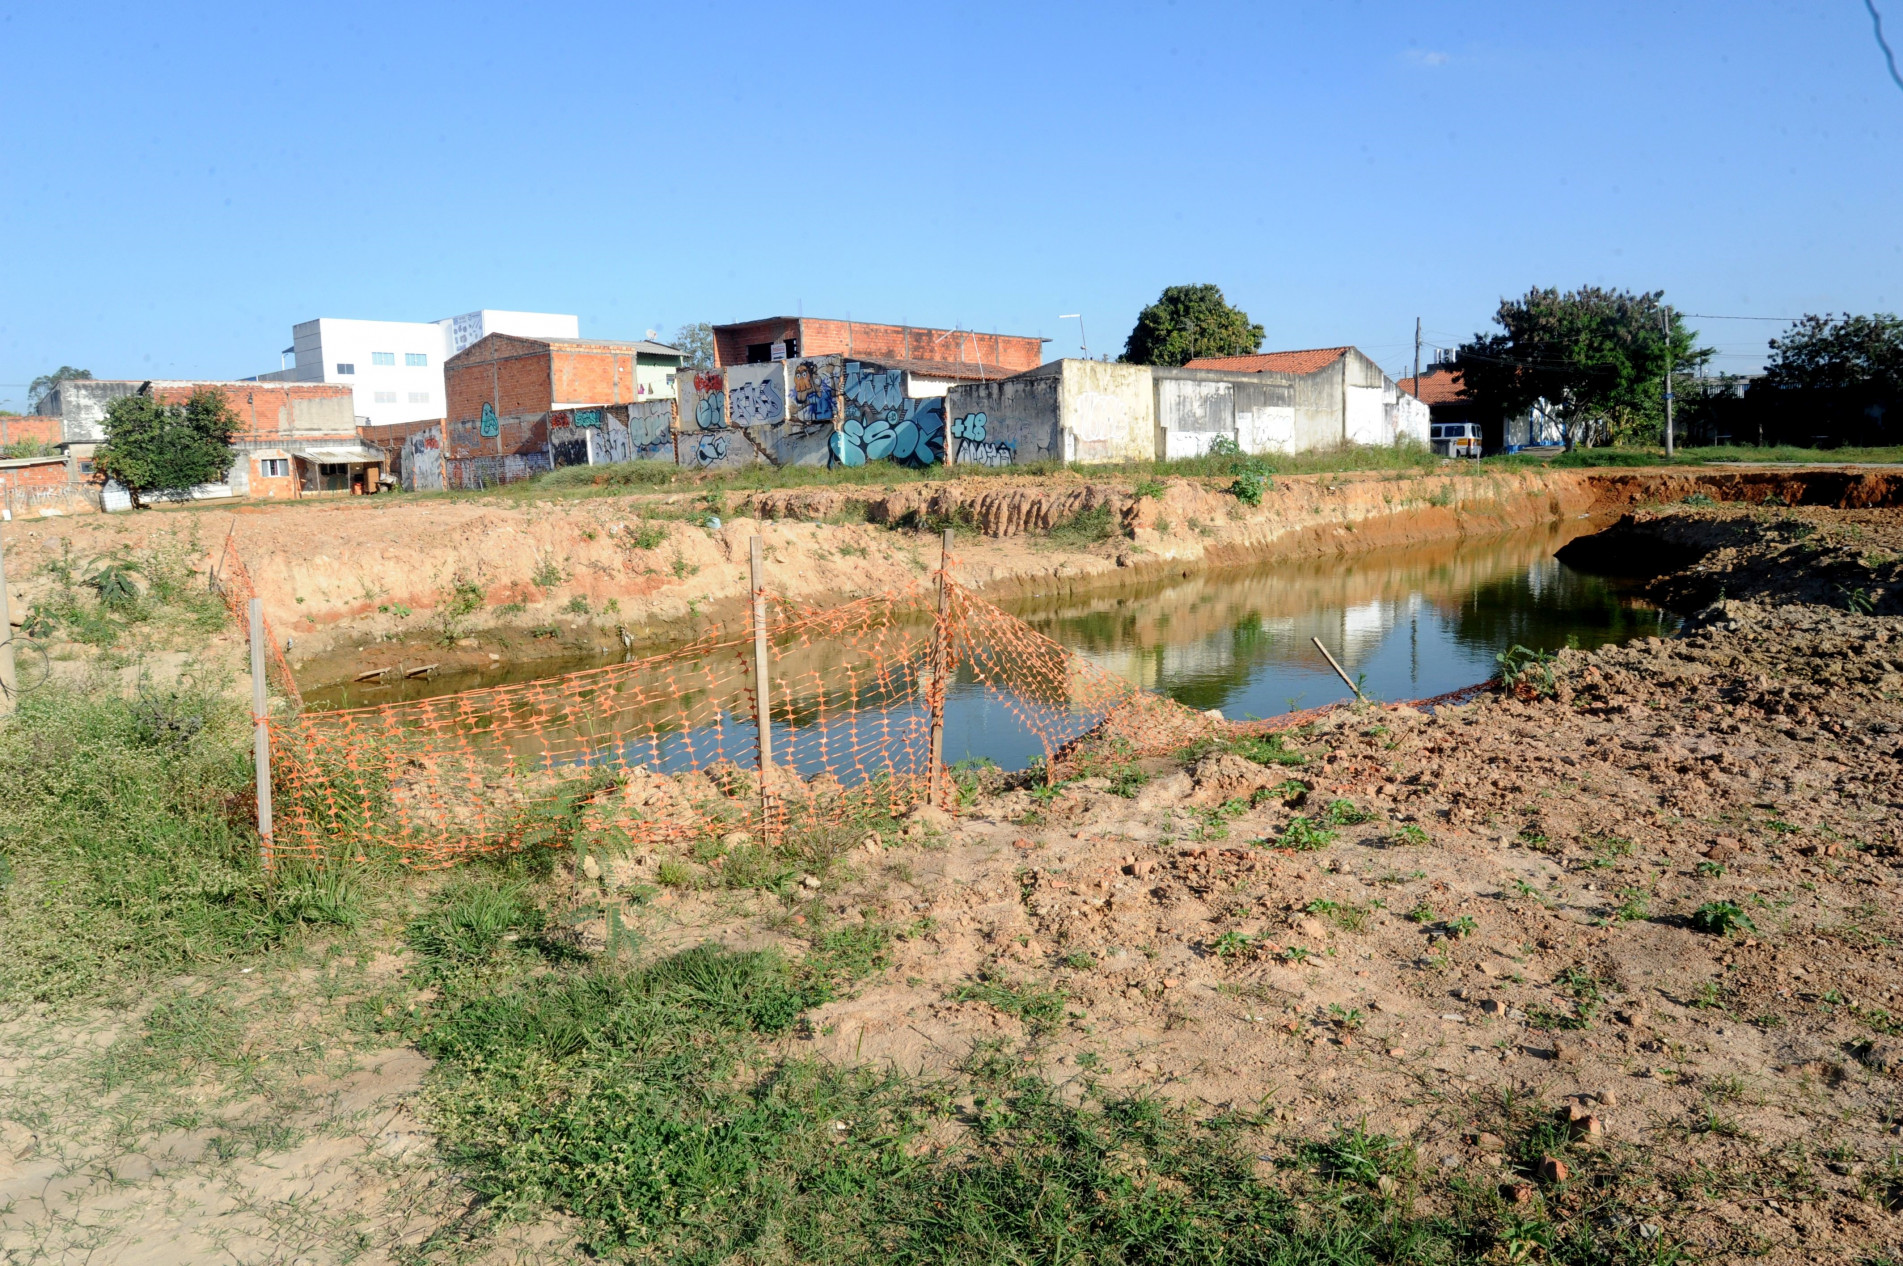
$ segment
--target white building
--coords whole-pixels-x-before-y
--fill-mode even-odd
[[[542,338],[579,338],[579,319],[574,315],[492,310],[481,310],[432,322],[409,322],[320,318],[293,326],[294,366],[258,375],[260,381],[293,381],[349,384],[353,389],[355,411],[360,424],[384,425],[445,417],[446,396],[443,363],[487,334],[500,333]]]

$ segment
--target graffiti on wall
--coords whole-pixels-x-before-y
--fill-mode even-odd
[[[722,429],[727,426],[725,407],[725,382],[721,374],[715,371],[695,373],[693,383],[695,394],[694,420],[697,428],[704,431]]]
[[[726,375],[727,405],[730,425],[737,427],[764,425],[781,422],[787,417],[782,362],[763,365],[737,366],[728,370]]]
[[[555,412],[549,416],[549,432],[548,453],[551,464],[556,468],[591,464],[591,454],[587,432],[576,430],[574,425],[575,415],[567,412]],[[597,426],[600,417],[596,414]]]
[[[904,394],[902,372],[866,368],[855,362],[847,362],[841,383],[841,423],[828,442],[833,465],[860,466],[869,461],[890,460],[907,466],[928,466],[944,460],[944,403],[941,398],[909,399]]]
[[[675,460],[675,452],[672,428],[674,416],[674,401],[663,400],[633,404],[627,408],[629,442],[632,460]]]
[[[486,438],[497,438],[500,433],[500,422],[492,403],[485,402],[482,407],[479,425],[479,434]]]
[[[794,362],[792,370],[792,416],[794,420],[807,423],[832,423],[837,415],[839,364],[836,359],[804,359]]]
[[[401,465],[404,486],[408,490],[443,490],[443,456],[437,432],[432,429],[411,433],[405,440]]]
[[[975,464],[995,467],[1013,465],[1015,461],[1015,446],[1000,440],[987,439],[987,416],[983,411],[962,416],[951,424],[952,437],[957,440],[956,459],[960,464]]]
[[[575,410],[572,416],[572,426],[579,428],[598,428],[602,425],[600,409]]]

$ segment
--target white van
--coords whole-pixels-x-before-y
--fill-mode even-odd
[[[1430,425],[1430,446],[1435,453],[1445,457],[1464,458],[1480,458],[1482,451],[1482,440],[1479,425],[1472,423],[1448,423]]]

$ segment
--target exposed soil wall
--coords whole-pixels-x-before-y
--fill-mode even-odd
[[[938,559],[937,526],[959,524],[956,565],[965,583],[994,594],[1113,584],[1136,573],[1331,555],[1475,536],[1702,495],[1721,502],[1893,506],[1903,502],[1903,476],[1862,470],[1471,470],[1452,466],[1430,474],[1394,472],[1276,477],[1253,508],[1232,495],[1225,480],[1170,479],[1141,497],[1133,480],[1067,472],[1040,478],[978,477],[896,487],[824,487],[729,495],[715,527],[705,499],[681,493],[610,495],[554,499],[387,497],[318,504],[200,508],[41,525],[49,537],[69,536],[81,556],[101,556],[135,543],[154,524],[191,513],[209,554],[230,532],[302,679],[313,686],[344,680],[387,661],[465,666],[620,649],[621,632],[642,644],[691,635],[713,620],[739,614],[746,595],[748,537],[764,537],[773,593],[817,604],[926,582]],[[1103,539],[1063,527],[1098,511]],[[468,611],[455,615],[459,584]]]

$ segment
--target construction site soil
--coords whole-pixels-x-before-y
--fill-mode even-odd
[[[958,564],[972,584],[1085,583],[1119,569],[1334,551],[1588,513],[1611,524],[1568,548],[1600,564],[1655,573],[1650,594],[1686,616],[1682,634],[1515,664],[1514,683],[1457,706],[1355,705],[1295,718],[1272,762],[1246,744],[1214,745],[1052,785],[996,771],[968,780],[956,813],[918,809],[900,831],[852,840],[834,865],[784,891],[741,891],[720,882],[718,855],[651,852],[563,861],[576,907],[611,905],[654,953],[711,941],[805,952],[802,927],[869,921],[904,928],[882,973],[809,1016],[798,1045],[828,1060],[945,1074],[981,1042],[999,1042],[1075,1096],[1086,1086],[1154,1092],[1204,1113],[1246,1109],[1264,1148],[1356,1123],[1411,1143],[1427,1168],[1415,1209],[1441,1200],[1433,1175],[1491,1175],[1505,1196],[1707,1261],[1878,1261],[1903,1244],[1903,964],[1903,479],[1860,472],[1545,472],[1415,479],[1334,476],[1279,481],[1258,510],[1189,480],[1150,498],[1078,477],[1017,486],[972,479],[873,499],[834,490],[759,494],[717,528],[690,524],[685,499],[515,503],[441,500],[199,517],[208,551],[233,526],[275,621],[333,678],[404,630],[381,606],[436,610],[458,575],[477,578],[487,603],[522,602],[516,621],[548,620],[573,597],[620,612],[571,625],[586,639],[617,622],[658,635],[743,594],[746,536],[766,534],[784,591],[815,600],[912,583],[932,567],[931,538],[884,524],[972,521]],[[182,520],[165,514],[41,526],[93,553]],[[1053,548],[1031,533],[1107,505],[1123,532],[1083,548]],[[315,1197],[418,1234],[376,1187],[340,1182]],[[1569,1141],[1529,1153],[1506,1119],[1527,1103],[1559,1120]],[[1039,1023],[1000,1001],[1034,992],[1062,1003]],[[499,617],[473,632],[480,653],[515,628]],[[665,542],[630,547],[630,525],[663,523]],[[606,948],[607,922],[581,924],[583,948]]]
[[[1903,1243],[1896,1150],[1903,1127],[1903,909],[1903,512],[1730,507],[1635,511],[1599,539],[1696,560],[1653,583],[1660,600],[1692,604],[1683,634],[1534,664],[1518,686],[1459,707],[1340,706],[1287,733],[1300,765],[1264,764],[1222,749],[1047,788],[997,777],[955,817],[921,809],[898,841],[870,836],[816,896],[834,920],[881,920],[913,927],[879,983],[810,1017],[809,1042],[826,1058],[945,1073],[979,1040],[1006,1038],[1058,1082],[1155,1090],[1198,1110],[1261,1109],[1272,1134],[1318,1136],[1347,1121],[1410,1140],[1440,1171],[1491,1172],[1517,1200],[1566,1171],[1618,1186],[1620,1215],[1704,1260],[1845,1261]],[[630,915],[663,945],[787,943],[780,900],[763,896],[749,920],[712,884],[667,889]],[[1503,1094],[1550,1106],[1570,1122],[1576,1145],[1562,1156],[1513,1155],[1499,1119]],[[978,980],[1056,991],[1068,1010],[1061,1030],[1038,1036],[1007,1009],[959,996]],[[661,858],[618,858],[583,886],[608,900],[652,880]],[[1561,1200],[1590,1200],[1583,1181]]]

